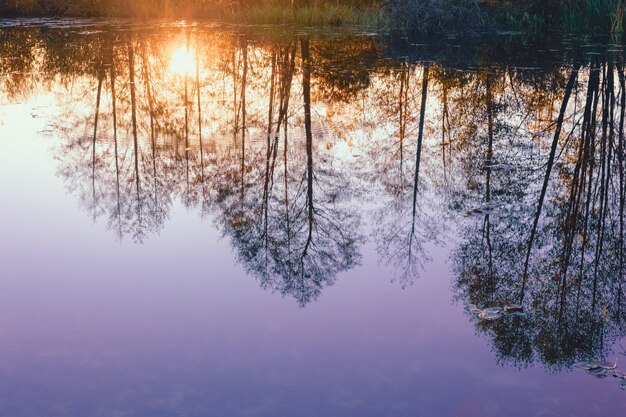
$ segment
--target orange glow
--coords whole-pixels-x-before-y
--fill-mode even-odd
[[[173,53],[170,60],[169,69],[169,73],[176,74],[186,76],[194,75],[196,70],[194,53],[190,49],[183,47],[178,47]]]

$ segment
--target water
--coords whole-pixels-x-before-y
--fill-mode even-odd
[[[429,44],[351,30],[332,32],[269,27],[236,27],[213,23],[44,20],[0,20],[0,219],[0,391],[0,416],[592,416],[619,415],[626,403],[622,377],[626,311],[624,304],[623,46],[595,40],[567,39],[540,46],[517,34],[475,43],[453,38]]]

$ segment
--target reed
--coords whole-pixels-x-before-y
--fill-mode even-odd
[[[623,31],[624,7],[624,0],[564,0],[562,4],[562,23],[563,29],[567,32],[603,33],[618,34]]]

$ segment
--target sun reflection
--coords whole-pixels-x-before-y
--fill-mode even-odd
[[[181,75],[193,75],[195,72],[195,59],[194,54],[189,48],[183,47],[178,47],[173,53],[170,60],[169,71],[171,73]]]

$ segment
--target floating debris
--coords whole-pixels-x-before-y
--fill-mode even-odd
[[[517,165],[512,164],[508,163],[496,163],[494,164],[489,164],[485,165],[485,169],[489,169],[495,171],[499,170],[503,171],[514,170],[520,167]]]
[[[505,305],[503,309],[507,313],[519,312],[523,312],[523,310],[522,306],[514,304],[510,304],[512,305]]]
[[[613,377],[621,379],[626,379],[626,374],[621,371],[622,370],[616,369],[614,371],[613,369],[612,375]]]
[[[484,215],[489,214],[496,210],[497,206],[493,203],[489,203],[482,206],[471,209],[466,212],[466,215],[469,216]]]
[[[578,362],[573,365],[575,367],[584,370],[588,371],[589,370],[597,367],[597,365],[593,362],[585,361],[581,361],[583,362]]]
[[[498,319],[503,315],[504,311],[502,308],[496,307],[491,307],[489,308],[483,309],[479,314],[479,318],[485,320],[494,320]]]
[[[612,362],[604,361],[599,363],[598,362],[598,367],[608,370],[613,370],[617,368],[617,364],[616,361]]]
[[[573,366],[584,370],[602,369],[609,370],[617,370],[617,362],[615,361],[612,362],[608,361],[595,362],[589,361],[582,361],[574,364]],[[618,372],[622,372],[619,369]]]
[[[587,371],[589,374],[598,378],[603,378],[607,376],[609,374],[608,373],[607,369],[600,367],[596,367],[591,369],[590,369]]]
[[[468,307],[470,312],[477,315],[478,318],[482,320],[486,320],[490,321],[499,319],[507,316],[512,317],[531,317],[539,314],[539,312],[533,311],[525,311],[522,306],[513,304],[507,305],[503,307],[489,307],[481,309],[471,303]]]
[[[626,390],[626,375],[624,372],[617,368],[617,361],[582,361],[574,364],[573,367],[581,369],[587,372],[588,374],[597,378],[604,378],[608,376],[611,376],[619,379],[620,389]]]

